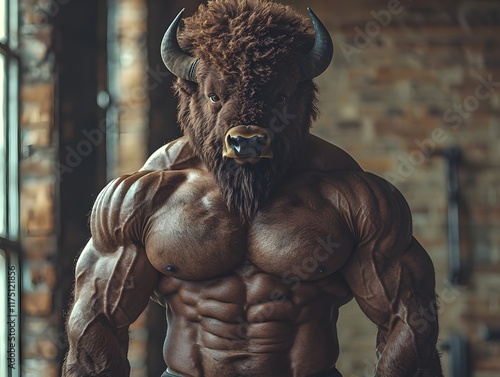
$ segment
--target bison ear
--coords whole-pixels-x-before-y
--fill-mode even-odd
[[[334,52],[334,46],[330,35],[327,29],[311,9],[308,6],[307,10],[310,15],[313,25],[315,33],[315,41],[311,50],[303,56],[300,62],[301,76],[301,81],[311,79],[318,76],[326,70],[332,60]]]
[[[197,70],[199,62],[199,59],[191,56],[182,50],[177,41],[177,30],[181,19],[185,9],[182,9],[173,21],[165,33],[161,45],[161,54],[164,64],[171,73],[180,78],[194,82],[197,82]]]

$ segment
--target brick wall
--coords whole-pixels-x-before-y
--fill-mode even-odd
[[[20,2],[21,17],[20,48],[22,66],[21,101],[21,159],[20,163],[21,239],[24,250],[23,261],[23,279],[22,310],[24,315],[22,335],[23,377],[51,377],[57,375],[59,366],[58,359],[63,338],[59,330],[60,313],[54,312],[54,298],[53,291],[57,283],[55,263],[57,232],[57,222],[55,218],[55,203],[56,180],[53,167],[57,149],[57,134],[53,127],[54,91],[53,62],[49,51],[52,29],[48,16],[47,10],[34,1],[26,0]]]
[[[118,76],[120,91],[120,95],[118,99],[120,111],[119,122],[118,155],[116,171],[117,175],[129,173],[138,169],[142,166],[147,156],[148,94],[147,73],[146,24],[147,11],[144,0],[119,0],[117,10],[117,23],[119,58],[119,67]]]

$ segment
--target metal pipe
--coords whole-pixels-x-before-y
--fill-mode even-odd
[[[447,211],[447,223],[449,266],[449,280],[454,285],[458,285],[461,283],[463,272],[461,260],[460,237],[459,206],[459,184],[458,171],[459,165],[462,155],[458,146],[452,146],[443,150],[434,151],[432,155],[445,157],[447,167],[447,198],[448,202]]]
[[[461,155],[460,151],[458,147],[451,147],[446,150],[448,183],[448,238],[449,260],[449,268],[450,280],[452,284],[456,285],[460,284],[462,269],[461,263],[459,210],[459,191],[458,168]]]
[[[440,345],[441,350],[449,352],[450,356],[450,362],[449,366],[450,372],[450,377],[471,377],[471,365],[469,361],[469,353],[467,340],[463,336],[459,334],[450,334],[448,341]]]

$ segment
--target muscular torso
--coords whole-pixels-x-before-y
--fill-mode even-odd
[[[339,356],[335,326],[339,307],[351,299],[351,293],[338,272],[351,253],[355,239],[342,207],[345,184],[336,192],[331,192],[336,180],[341,181],[346,173],[316,165],[287,176],[250,223],[244,225],[228,210],[212,177],[195,160],[183,159],[180,155],[188,153],[179,149],[175,153],[175,160],[185,162],[174,164],[167,170],[147,170],[162,165],[159,155],[145,166],[137,197],[147,196],[140,236],[150,262],[161,274],[155,294],[167,307],[168,331],[165,350],[166,363],[173,372],[185,376],[305,376],[332,368]]]
[[[131,372],[127,357],[129,327],[146,307],[150,295],[165,306],[168,325],[164,355],[171,372],[181,376],[203,377],[238,376],[308,377],[328,376],[339,355],[335,328],[339,307],[354,297],[362,310],[377,327],[377,375],[392,377],[425,375],[442,377],[436,345],[438,330],[433,262],[413,236],[409,207],[400,193],[386,181],[362,170],[345,152],[311,135],[299,162],[293,166],[251,219],[244,223],[228,209],[213,178],[194,154],[185,138],[174,141],[151,156],[141,171],[115,179],[101,192],[95,203],[90,220],[92,237],[82,252],[76,265],[75,300],[67,325],[70,346],[63,370],[63,376],[127,376]]]

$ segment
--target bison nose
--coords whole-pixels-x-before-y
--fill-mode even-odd
[[[237,136],[228,135],[228,139],[227,142],[229,146],[234,152],[237,158],[260,157],[264,148],[267,143],[267,136],[256,135],[251,137]]]
[[[239,163],[243,163],[247,162],[254,163],[258,162],[261,158],[273,158],[273,153],[271,149],[271,138],[267,130],[268,129],[253,125],[241,125],[231,128],[226,134],[224,144],[223,157],[228,158],[234,158]]]

